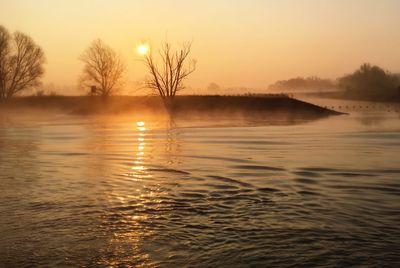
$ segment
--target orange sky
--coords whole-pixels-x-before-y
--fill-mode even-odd
[[[130,0],[0,0],[0,23],[11,31],[20,30],[30,35],[45,51],[47,59],[45,84],[52,83],[58,88],[67,87],[69,91],[65,94],[76,94],[76,86],[83,64],[77,59],[94,38],[100,38],[122,55],[128,67],[127,79],[131,81],[141,81],[145,76],[145,70],[135,51],[135,46],[142,40],[149,40],[154,47],[166,38],[173,43],[179,44],[185,41],[193,41],[192,57],[198,60],[198,69],[185,84],[197,88],[206,88],[209,83],[215,82],[224,87],[265,88],[276,80],[299,76],[317,75],[322,77],[333,78],[352,71],[364,62],[371,62],[394,72],[400,72],[400,32],[397,27],[400,23],[400,1],[396,0],[278,0],[204,0],[200,1],[166,0],[138,1]]]

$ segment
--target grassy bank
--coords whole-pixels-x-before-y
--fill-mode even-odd
[[[261,96],[176,96],[174,104],[174,116],[181,117],[194,117],[198,118],[211,116],[234,117],[238,116],[264,118],[283,116],[293,118],[304,118],[313,119],[327,116],[340,114],[340,113],[282,95],[263,95]],[[114,96],[107,99],[103,99],[99,97],[79,96],[43,96],[41,97],[20,97],[1,102],[0,107],[0,111],[17,112],[15,113],[31,110],[55,113],[64,113],[77,115],[140,113],[165,114],[165,110],[159,97],[155,96]]]

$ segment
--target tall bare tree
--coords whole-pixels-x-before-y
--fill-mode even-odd
[[[25,90],[40,85],[40,79],[44,73],[43,63],[45,63],[45,59],[43,51],[32,39],[32,38],[20,32],[16,32],[10,35],[6,28],[0,25],[0,99],[10,98],[15,95]]]
[[[177,92],[185,88],[183,82],[195,70],[196,62],[188,59],[191,49],[191,43],[184,44],[179,50],[175,51],[172,50],[170,43],[165,42],[159,51],[159,55],[161,59],[161,64],[157,64],[151,51],[143,56],[150,75],[146,82],[147,87],[157,92],[162,99],[165,106],[170,113],[172,110],[173,100]]]
[[[86,88],[92,90],[91,94],[99,95],[105,97],[113,94],[123,85],[123,76],[125,71],[125,67],[120,56],[116,54],[114,50],[108,46],[101,40],[98,39],[93,41],[89,48],[84,53],[79,59],[85,63],[82,77],[81,78],[81,85]]]
[[[8,66],[7,68],[8,62],[7,64],[9,52],[10,49],[9,46],[10,39],[11,37],[8,31],[4,27],[0,25],[0,99],[4,99],[6,96],[5,92],[7,91],[5,90],[6,84],[6,77]]]

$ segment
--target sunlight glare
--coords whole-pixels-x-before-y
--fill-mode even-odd
[[[149,50],[149,46],[146,44],[142,44],[138,46],[137,49],[137,53],[142,56],[146,55],[147,53],[148,55]]]

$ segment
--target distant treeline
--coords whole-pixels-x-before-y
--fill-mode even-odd
[[[400,100],[400,76],[385,70],[377,66],[373,66],[369,64],[363,64],[356,71],[351,74],[346,75],[338,79],[338,88],[342,90],[342,94],[347,98],[368,100],[379,100],[383,101],[392,100]]]
[[[270,90],[283,92],[292,91],[309,91],[319,92],[336,90],[336,93],[330,95],[343,98],[365,100],[390,101],[400,101],[400,75],[392,73],[383,69],[380,67],[365,63],[360,66],[357,70],[350,74],[345,75],[335,80],[325,79],[317,77],[302,78],[300,77],[287,80],[281,80],[269,86]]]
[[[313,76],[311,77],[305,78],[299,77],[286,80],[281,80],[269,86],[269,89],[275,91],[298,90],[318,91],[323,90],[331,89],[336,87],[335,83],[332,80],[328,79],[322,79],[318,77]]]

